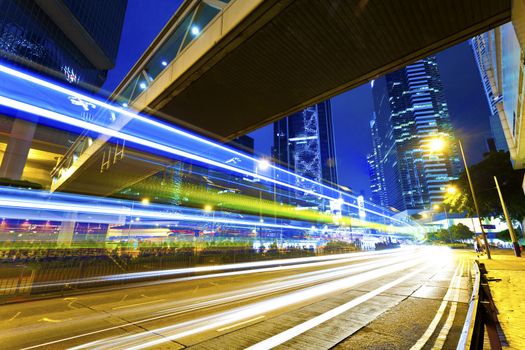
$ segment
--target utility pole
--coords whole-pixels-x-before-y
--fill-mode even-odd
[[[488,259],[491,259],[491,255],[488,241],[486,233],[483,227],[483,226],[475,193],[470,174],[464,153],[462,145],[461,140],[458,139],[459,146],[461,154],[464,164],[465,170],[469,184],[470,189],[475,207],[476,213],[477,214],[483,239],[484,241]]]
[[[514,250],[516,257],[520,257],[521,253],[519,245],[517,241],[517,238],[513,228],[512,223],[509,217],[507,209],[501,192],[498,181],[496,176],[494,176],[494,179],[500,200],[503,210],[504,215],[507,223],[510,235],[513,245]]]

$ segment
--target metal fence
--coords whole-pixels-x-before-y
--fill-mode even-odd
[[[49,257],[41,260],[22,259],[0,262],[0,303],[5,303],[52,296],[70,294],[90,288],[122,284],[137,281],[118,277],[126,273],[155,271],[211,265],[231,264],[243,262],[305,257],[327,254],[338,254],[351,252],[357,249],[341,249],[325,252],[321,250],[305,249],[294,249],[288,250],[270,249],[263,252],[253,249],[210,249],[198,251],[190,250],[184,250],[162,255],[161,250],[145,249],[137,257],[127,253],[119,254],[109,251],[93,255],[83,256],[81,252],[74,256]],[[150,274],[140,279],[143,281],[174,277],[167,274]]]

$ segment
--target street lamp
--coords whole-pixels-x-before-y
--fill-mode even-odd
[[[455,194],[457,192],[457,188],[454,186],[447,186],[446,190],[447,192],[447,193],[451,194]]]
[[[447,226],[447,230],[449,234],[450,241],[452,244],[452,235],[450,229],[449,218],[448,220],[447,210],[444,204],[442,204],[443,208],[443,211],[445,215],[446,224]],[[436,212],[441,208],[440,205],[436,204],[434,206],[433,204],[433,209],[437,211]]]
[[[477,214],[482,235],[485,245],[487,253],[487,258],[491,259],[490,249],[486,233],[483,226],[476,197],[473,185],[464,152],[462,144],[460,139],[458,139],[458,142],[462,158],[470,189],[475,208]],[[434,138],[429,143],[429,147],[431,151],[440,151],[444,149],[445,143],[441,138]]]
[[[134,220],[133,217],[133,213],[135,202],[136,201],[132,201],[131,204],[130,214],[129,216],[128,235],[128,243],[131,235],[131,226],[133,221],[137,221],[136,222],[140,221],[140,218],[138,217],[137,216]],[[141,204],[146,206],[150,204],[150,202],[149,198],[142,198],[140,202]]]
[[[208,204],[206,204],[203,209],[207,213],[212,213],[212,217],[211,230],[214,231],[214,215],[215,213],[212,206]]]

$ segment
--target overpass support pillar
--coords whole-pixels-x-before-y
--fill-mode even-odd
[[[23,171],[26,164],[29,152],[36,129],[37,125],[36,123],[17,118],[15,118],[12,127],[0,168],[0,178],[7,178],[15,180],[20,180],[22,177]]]
[[[61,225],[57,240],[57,243],[61,245],[70,246],[74,239],[75,229],[77,216],[76,212],[68,215]]]

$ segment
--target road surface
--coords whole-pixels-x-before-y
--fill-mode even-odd
[[[466,313],[468,297],[468,262],[461,255],[444,248],[416,247],[377,252],[366,252],[334,256],[306,258],[285,262],[260,262],[253,266],[246,263],[242,269],[215,271],[201,271],[192,275],[165,280],[130,284],[115,290],[93,290],[85,294],[0,306],[0,342],[2,349],[241,349],[267,349],[272,347],[286,349],[428,349],[436,348],[455,349]]]

